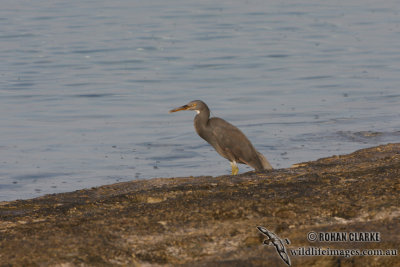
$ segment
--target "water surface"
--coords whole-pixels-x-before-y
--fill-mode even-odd
[[[230,170],[229,163],[218,155],[208,144],[197,136],[193,128],[193,111],[168,114],[168,110],[199,98],[209,105],[214,115],[221,117],[240,127],[260,152],[267,156],[274,168],[282,168],[297,163],[399,140],[400,64],[400,9],[397,1],[382,2],[353,0],[332,3],[317,1],[148,1],[39,1],[5,0],[0,11],[0,200],[21,199],[129,180],[165,177],[227,174]],[[241,173],[252,169],[241,165]]]

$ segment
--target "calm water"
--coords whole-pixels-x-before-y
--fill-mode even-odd
[[[292,163],[307,161],[335,154],[344,154],[358,149],[400,140],[399,104],[400,100],[400,7],[397,1],[373,1],[351,0],[329,3],[325,1],[195,1],[133,1],[129,0],[109,1],[33,1],[5,0],[0,11],[0,200],[21,199],[124,181],[160,177],[211,175],[215,176],[229,173],[231,166],[193,131],[193,111],[168,114],[168,110],[196,99],[202,99],[209,105],[214,115],[221,117],[240,127],[275,168],[289,167]],[[240,166],[241,172],[250,171],[248,167]]]

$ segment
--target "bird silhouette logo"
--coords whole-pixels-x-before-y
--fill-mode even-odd
[[[284,244],[290,244],[290,243],[289,239],[285,238],[285,242],[274,233],[270,231],[264,227],[260,226],[257,226],[258,230],[264,235],[268,237],[268,239],[263,241],[263,244],[267,245],[271,245],[275,246],[275,248],[278,254],[285,263],[289,266],[291,266],[291,262],[285,246]]]

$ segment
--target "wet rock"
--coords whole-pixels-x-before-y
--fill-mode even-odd
[[[298,164],[292,168],[275,170],[265,173],[251,172],[235,176],[203,177],[190,177],[146,180],[121,183],[67,193],[48,195],[34,199],[0,203],[0,266],[138,266],[158,265],[209,266],[286,266],[272,246],[262,244],[266,237],[257,230],[256,226],[263,226],[279,236],[290,240],[287,250],[311,247],[337,249],[399,249],[400,242],[400,144],[389,144],[382,146],[360,150],[348,155],[341,155]],[[293,266],[400,266],[400,256],[296,256],[289,254]],[[381,242],[309,242],[306,234],[310,232],[380,232]]]

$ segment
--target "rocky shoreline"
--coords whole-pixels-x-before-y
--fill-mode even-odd
[[[360,251],[398,250],[400,246],[400,143],[364,149],[347,155],[335,156],[297,165],[293,168],[275,170],[265,173],[251,172],[235,176],[162,178],[121,183],[67,193],[55,194],[28,200],[20,200],[0,203],[0,266],[149,266],[166,265],[199,266],[286,266],[273,246],[262,245],[267,236],[262,235],[256,227],[263,226],[283,239],[287,238],[291,242],[286,247],[293,266],[400,266],[400,256],[339,256],[295,256],[291,250],[301,253],[321,253],[321,250]],[[366,240],[326,242],[319,241],[319,234],[337,232],[358,235],[358,239],[364,233],[379,233],[380,241],[364,242]],[[317,241],[306,240],[310,232],[317,234]]]

